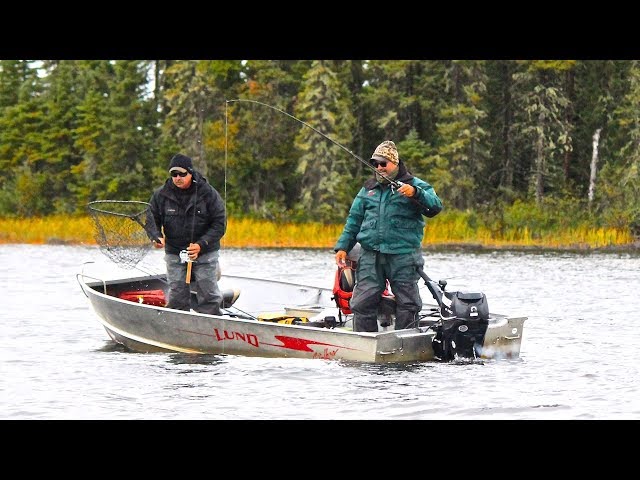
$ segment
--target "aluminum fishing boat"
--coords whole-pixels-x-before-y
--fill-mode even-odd
[[[222,315],[213,315],[172,309],[164,307],[168,286],[164,275],[151,275],[106,280],[89,276],[83,272],[77,274],[77,279],[99,321],[112,340],[135,352],[179,352],[197,354],[219,354],[264,357],[284,357],[351,361],[372,363],[446,361],[462,358],[511,359],[519,357],[525,318],[488,313],[479,332],[474,326],[477,322],[472,318],[458,318],[434,295],[438,303],[425,303],[414,328],[394,330],[393,308],[379,312],[379,332],[353,332],[352,315],[344,314],[338,306],[333,289],[258,278],[223,275],[218,282],[224,295]]]

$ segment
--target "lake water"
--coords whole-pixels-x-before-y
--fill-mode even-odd
[[[91,267],[111,271],[116,267],[96,247],[68,246],[0,245],[0,295],[4,303],[0,315],[0,419],[509,419],[640,419],[640,335],[637,298],[640,287],[640,253],[425,252],[425,271],[434,279],[447,278],[449,290],[466,289],[483,290],[493,312],[526,317],[520,359],[442,364],[368,365],[318,360],[249,358],[232,356],[128,353],[110,341],[75,279],[86,261],[97,262]],[[335,270],[332,250],[285,250],[223,249],[220,260],[224,273],[264,277],[332,287]],[[153,251],[138,266],[155,274],[164,270],[161,252]],[[422,298],[431,299],[425,286]]]

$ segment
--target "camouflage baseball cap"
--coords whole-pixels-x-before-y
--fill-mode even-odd
[[[399,164],[399,159],[398,152],[396,146],[393,141],[387,140],[377,146],[371,158],[373,160],[390,161],[395,164]]]

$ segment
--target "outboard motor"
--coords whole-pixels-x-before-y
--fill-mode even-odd
[[[439,307],[440,321],[434,326],[436,334],[432,342],[435,357],[443,362],[458,359],[474,359],[481,356],[485,335],[488,327],[489,311],[488,304],[485,294],[481,292],[445,292],[447,281],[441,280],[437,283],[429,278],[421,268],[419,272]],[[352,251],[348,252],[346,266],[339,266],[336,272],[332,297],[338,308],[339,324],[343,324],[342,315],[351,315],[350,302],[355,282],[355,271],[360,254],[360,245],[356,244]],[[390,293],[388,283],[378,307],[378,323],[383,329],[391,327],[395,320],[396,306],[395,297]]]
[[[445,292],[446,281],[441,280],[437,283],[430,279],[422,270],[421,275],[439,306],[440,320],[436,327],[436,335],[433,340],[432,345],[436,358],[442,361],[449,361],[457,359],[475,359],[481,355],[485,336],[488,327],[489,313],[488,303],[485,294],[481,292]]]

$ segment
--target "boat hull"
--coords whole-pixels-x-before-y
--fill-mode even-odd
[[[178,352],[198,354],[219,354],[266,357],[281,357],[353,361],[371,363],[421,362],[435,359],[432,344],[436,331],[428,325],[404,330],[385,330],[377,332],[353,332],[349,327],[323,328],[301,324],[275,323],[257,320],[263,312],[278,311],[291,315],[316,314],[314,318],[339,317],[330,289],[243,277],[223,276],[220,282],[221,288],[232,287],[241,290],[238,300],[220,316],[177,310],[120,299],[117,295],[126,290],[166,289],[166,284],[154,277],[141,277],[110,282],[88,282],[83,274],[78,274],[78,280],[100,322],[113,340],[136,352]],[[490,321],[481,351],[484,358],[518,358],[520,350],[522,329],[525,318],[511,318],[495,315]],[[424,305],[428,309],[433,309],[432,305]]]

